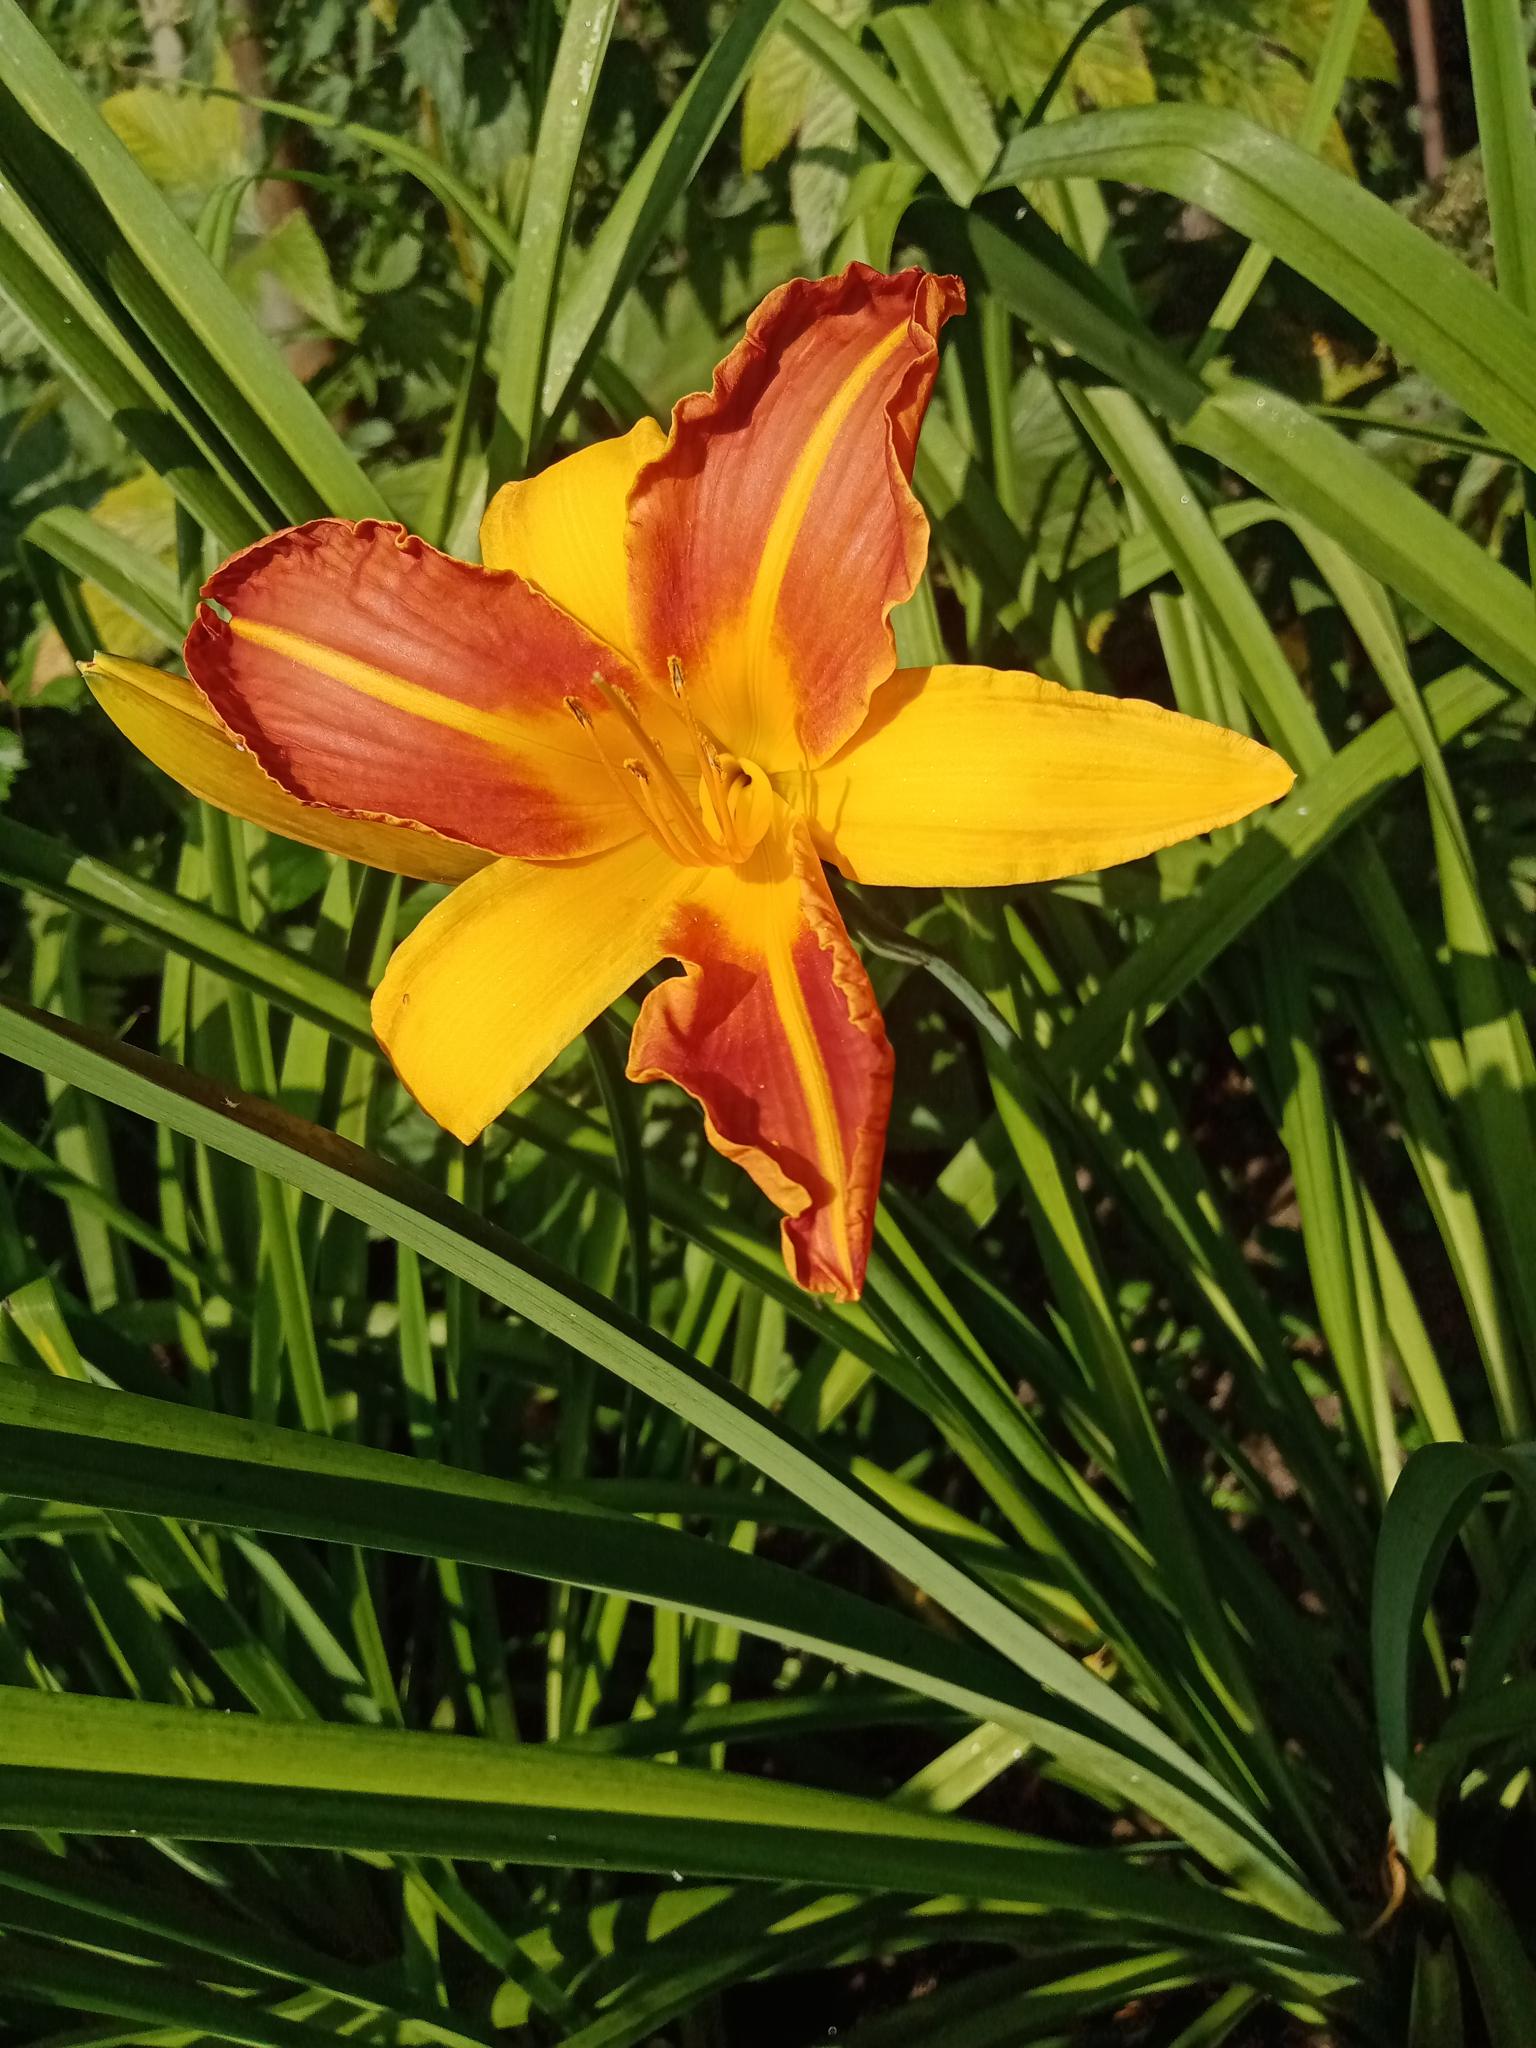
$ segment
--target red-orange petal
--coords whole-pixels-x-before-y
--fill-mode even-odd
[[[927,522],[909,486],[917,435],[937,368],[936,337],[945,319],[964,307],[961,283],[912,269],[890,277],[856,263],[838,277],[790,282],[770,294],[750,320],[743,340],[715,373],[712,390],[680,401],[665,450],[640,473],[630,497],[630,603],[635,659],[653,676],[680,659],[695,709],[726,747],[771,771],[824,759],[857,729],[872,691],[895,667],[889,611],[914,590],[927,556]]]
[[[224,723],[282,787],[301,800],[352,815],[415,824],[496,853],[546,858],[586,854],[623,842],[640,830],[636,813],[564,701],[575,695],[596,719],[607,715],[590,682],[596,669],[626,687],[633,681],[619,659],[522,578],[453,560],[391,523],[324,519],[274,535],[226,561],[203,587],[204,604],[185,644],[187,671]]]
[[[775,824],[746,865],[710,871],[694,894],[674,912],[663,949],[684,961],[685,975],[658,986],[646,999],[633,1033],[628,1070],[634,1080],[672,1079],[701,1101],[710,1144],[743,1167],[784,1214],[783,1251],[790,1273],[805,1288],[852,1301],[861,1290],[873,1227],[891,1095],[892,1055],[873,990],[828,891],[805,824],[780,807]]]

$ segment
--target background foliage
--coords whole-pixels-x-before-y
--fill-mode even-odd
[[[1536,684],[1525,489],[1536,455],[1536,207],[1526,23],[1511,0],[1438,21],[1451,167],[1424,186],[1407,18],[1351,0],[957,0],[873,8],[852,0],[542,0],[0,3],[0,883],[0,1827],[0,2037],[19,2042],[427,2042],[1007,2044],[1526,2043],[1536,1995],[1530,1888],[1536,1333],[1531,706]],[[855,258],[962,270],[972,311],[951,333],[917,476],[936,536],[928,582],[898,622],[904,658],[988,660],[1165,701],[1262,735],[1301,770],[1294,794],[1258,823],[1111,874],[1019,893],[844,892],[898,1045],[897,1124],[867,1298],[841,1310],[788,1285],[764,1205],[706,1151],[691,1105],[618,1085],[626,1002],[467,1154],[425,1125],[374,1056],[363,994],[389,946],[434,899],[190,807],[90,709],[72,665],[92,648],[173,659],[205,563],[279,523],[384,510],[466,554],[490,486],[695,389],[773,283]]]

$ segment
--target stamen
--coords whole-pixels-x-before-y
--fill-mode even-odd
[[[610,682],[595,670],[591,681],[627,729],[641,751],[641,762],[647,772],[643,780],[650,796],[647,818],[659,818],[664,811],[668,821],[669,851],[678,843],[688,850],[679,856],[691,864],[720,865],[722,856],[719,848],[708,838],[695,807],[665,759],[663,751],[645,729],[629,690]]]
[[[663,749],[646,730],[631,691],[594,671],[591,683],[640,751],[623,759],[622,770],[609,753],[590,711],[574,694],[563,697],[564,707],[588,738],[617,787],[638,812],[644,827],[670,857],[687,866],[718,866],[743,861],[759,834],[743,838],[732,801],[740,777],[733,757],[723,757],[716,742],[691,711],[680,661],[673,657],[667,665],[671,684],[693,743],[702,781],[701,803],[694,802],[666,760]]]
[[[679,657],[671,656],[667,664],[672,691],[687,725],[710,801],[709,806],[718,827],[720,840],[730,861],[739,862],[746,852],[733,828],[729,796],[729,783],[723,768],[717,744],[697,717],[688,698],[683,668]]]
[[[648,828],[666,852],[683,865],[700,865],[699,854],[678,835],[673,821],[659,801],[644,763],[634,758],[627,758],[622,765],[636,786],[629,792]]]
[[[644,826],[672,857],[685,864],[695,864],[694,858],[666,828],[649,793],[648,778],[642,763],[627,759],[623,766],[630,771],[634,781],[627,781],[604,747],[590,715],[574,696],[565,696],[564,705],[592,743],[598,757],[622,797],[636,809]]]

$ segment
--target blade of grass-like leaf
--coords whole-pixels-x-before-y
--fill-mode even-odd
[[[1371,1058],[1390,1085],[1398,1110],[1404,1149],[1418,1177],[1456,1279],[1497,1404],[1519,1400],[1520,1366],[1494,1258],[1494,1248],[1478,1197],[1471,1186],[1449,1126],[1449,1118],[1422,1053],[1402,1031],[1399,1005],[1368,986],[1345,994]]]
[[[567,265],[576,272],[562,296],[550,336],[541,405],[547,434],[554,434],[574,402],[613,315],[646,266],[676,203],[687,189],[742,90],[763,41],[777,21],[786,0],[743,0],[667,115],[579,263]]]
[[[274,1997],[283,1980],[323,1990],[362,2013],[381,2016],[386,2026],[406,2024],[448,2048],[477,2048],[482,2037],[447,2023],[446,2015],[412,2011],[406,2019],[373,1972],[350,1968],[302,1941],[258,1927],[248,1916],[225,1912],[205,1899],[178,1893],[159,1893],[149,1884],[127,1882],[110,1871],[85,1864],[78,1856],[44,1856],[9,1837],[0,1848],[0,1893],[56,1902],[96,1922],[96,1940],[104,1949],[124,1944],[135,1934],[157,1936],[270,1978]]]
[[[131,348],[103,308],[0,181],[0,288],[26,319],[45,348],[134,451],[162,477],[174,494],[232,549],[260,535],[263,521],[234,455],[198,414],[191,424]]]
[[[460,371],[458,386],[443,448],[437,458],[431,496],[421,517],[420,531],[431,544],[451,553],[464,551],[455,545],[455,529],[462,515],[461,495],[473,502],[474,492],[464,484],[467,459],[474,439],[479,396],[486,373],[486,353],[501,282],[497,273],[489,270],[483,283],[471,344]]]
[[[943,1731],[960,1726],[957,1716],[937,1703],[912,1695],[854,1683],[841,1683],[834,1689],[761,1701],[735,1701],[722,1706],[608,1722],[564,1739],[561,1746],[582,1751],[648,1756],[715,1745],[787,1740],[885,1726],[921,1726]]]
[[[1059,241],[1026,221],[1009,234],[987,219],[944,211],[945,231],[968,241],[976,278],[1000,294],[1021,319],[1070,346],[1171,423],[1178,437],[1244,476],[1281,504],[1313,521],[1381,581],[1400,591],[1525,694],[1536,695],[1536,660],[1530,648],[1528,591],[1478,545],[1365,453],[1278,392],[1233,379],[1208,392]]]
[[[1407,729],[1395,713],[1378,720],[1262,819],[1243,841],[1214,862],[1196,891],[1169,907],[1150,936],[1128,956],[1064,1030],[1049,1059],[1061,1075],[1095,1076],[1114,1053],[1130,1023],[1144,1027],[1191,985],[1208,964],[1292,884],[1313,860],[1419,764]],[[1500,686],[1472,669],[1460,667],[1437,679],[1423,694],[1425,709],[1442,744],[1507,700]]]
[[[1490,2048],[1522,2048],[1530,2032],[1530,2015],[1536,2008],[1536,1975],[1522,1927],[1513,1914],[1509,1898],[1481,1872],[1463,1865],[1452,1873],[1445,1888],[1452,1922],[1459,1936],[1487,2030]]]
[[[1315,1830],[1294,1781],[1287,1777],[1233,1633],[1231,1618],[1216,1596],[1202,1548],[1114,1312],[1096,1243],[1078,1189],[1045,1126],[1026,1061],[986,1042],[983,1054],[998,1111],[1019,1158],[1027,1216],[1056,1301],[1073,1334],[1079,1357],[1125,1467],[1127,1481],[1160,1571],[1170,1581],[1178,1609],[1187,1622],[1191,1663],[1200,1683],[1187,1687],[1187,1711],[1208,1754],[1238,1782],[1256,1782],[1308,1839]],[[973,896],[962,910],[965,947],[983,988],[1018,1033],[1021,1008],[994,911]],[[1318,1840],[1307,1839],[1322,1868],[1327,1860]]]
[[[1357,36],[1367,13],[1366,0],[1336,0],[1329,13],[1294,140],[1301,149],[1315,153],[1333,121],[1349,71]],[[1220,351],[1256,295],[1274,258],[1273,252],[1254,241],[1245,252],[1207,324],[1206,329],[1190,360],[1193,368],[1200,369]]]
[[[1409,1787],[1413,1753],[1413,1654],[1440,1569],[1465,1520],[1487,1488],[1501,1479],[1513,1479],[1530,1502],[1536,1501],[1536,1452],[1529,1445],[1497,1453],[1466,1445],[1438,1444],[1423,1447],[1410,1458],[1386,1507],[1376,1558],[1371,1631],[1375,1703],[1387,1788],[1399,1847],[1420,1882],[1435,1889],[1435,1819],[1416,1805]]]
[[[1450,1937],[1438,1941],[1422,1931],[1416,1941],[1413,1982],[1406,2048],[1464,2048],[1461,1973],[1456,1944]]]
[[[160,1128],[155,1136],[155,1161],[159,1216],[166,1237],[188,1256],[198,1236],[189,1193],[197,1178],[194,1149],[179,1135]],[[215,1357],[204,1324],[204,1290],[195,1280],[183,1279],[171,1269],[174,1328],[189,1369],[188,1382],[194,1399],[210,1403]],[[179,1061],[186,1057],[192,971],[188,959],[172,951],[163,958],[153,1040],[157,1050]],[[191,837],[183,837],[175,871],[176,897],[199,897],[203,890],[202,850]],[[216,1255],[217,1245],[207,1247]]]
[[[640,1123],[635,1097],[626,1086],[621,1056],[608,1017],[600,1017],[588,1029],[585,1040],[614,1146],[616,1169],[619,1177],[629,1229],[630,1269],[633,1309],[638,1321],[650,1322],[651,1287],[650,1205]]]
[[[193,1284],[212,1284],[214,1277],[207,1267],[196,1261],[189,1252],[149,1225],[124,1204],[93,1183],[72,1172],[9,1125],[0,1120],[0,1164],[26,1176],[29,1184],[55,1195],[69,1207],[85,1209],[101,1219],[108,1228],[162,1261],[172,1273]]]
[[[176,577],[156,556],[111,532],[75,507],[56,507],[32,519],[23,536],[30,547],[43,549],[81,578],[99,584],[139,620],[170,643],[178,642],[186,627]]]
[[[1194,1800],[1170,1788],[1184,1830],[1200,1832],[1215,1863],[1238,1854],[1252,1891],[1305,1924],[1327,1924],[1325,1916],[1254,1821],[1148,1719],[876,1504],[872,1496],[843,1477],[815,1445],[795,1438],[757,1405],[533,1255],[506,1233],[461,1210],[417,1178],[261,1102],[244,1101],[165,1063],[12,1005],[0,1005],[0,1046],[25,1062],[178,1129],[366,1221],[514,1309],[699,1427],[837,1523],[1068,1704],[1073,1716],[1087,1714],[1112,1739],[1131,1744],[1189,1781]],[[1143,1760],[1137,1802],[1151,1810],[1162,1795]]]
[[[1381,1297],[1382,1311],[1391,1345],[1406,1380],[1417,1416],[1429,1440],[1454,1442],[1466,1440],[1442,1362],[1427,1329],[1399,1255],[1368,1187],[1360,1186],[1370,1255]]]
[[[1464,0],[1463,8],[1476,104],[1478,140],[1487,189],[1487,201],[1499,292],[1524,314],[1536,312],[1536,138],[1533,134],[1528,36],[1516,0]]]
[[[912,105],[921,111],[935,135],[942,138],[950,156],[969,165],[973,193],[983,183],[997,158],[1000,144],[986,97],[977,81],[966,70],[940,22],[921,8],[905,7],[874,15],[870,27],[890,60]]]
[[[0,1824],[104,1833],[142,1829],[191,1839],[267,1841],[514,1860],[549,1866],[645,1870],[840,1885],[857,1889],[950,1892],[1113,1915],[1122,1925],[1226,1937],[1283,1966],[1338,1972],[1348,1951],[1204,1888],[1163,1878],[1112,1852],[1062,1847],[979,1824],[797,1786],[528,1745],[514,1749],[462,1737],[272,1722],[104,1699],[48,1696],[0,1687],[7,1770],[0,1788]]]
[[[11,1992],[30,2001],[57,2007],[76,2020],[84,2013],[112,2015],[159,2029],[241,2044],[241,2048],[333,2048],[334,2034],[263,2010],[256,2001],[183,1983],[165,1969],[117,1962],[74,1947],[66,1949],[6,1933],[0,1940],[0,1969]]]
[[[950,198],[967,207],[984,182],[985,173],[977,171],[965,149],[937,126],[859,46],[857,41],[806,0],[786,0],[783,30],[833,78],[853,100],[861,115],[894,151],[931,170]]]
[[[1203,207],[1267,248],[1332,296],[1436,382],[1500,442],[1527,461],[1536,461],[1536,412],[1527,369],[1536,347],[1536,327],[1457,258],[1347,176],[1318,162],[1306,151],[1225,107],[1164,104],[1091,113],[1021,133],[1008,144],[989,182],[994,190],[1043,179],[1096,178],[1152,185]]]
[[[12,0],[0,0],[0,75],[68,183],[46,186],[50,205],[59,205],[72,187],[112,233],[104,250],[115,290],[134,293],[134,315],[194,393],[209,400],[216,419],[232,391],[244,412],[242,454],[273,490],[286,516],[300,518],[322,509],[347,517],[384,516],[388,510],[302,385],[294,378],[188,230],[95,111],[64,65]],[[84,224],[80,217],[65,223],[66,234],[78,235]],[[140,275],[152,282],[150,291],[139,290]]]
[[[570,0],[543,107],[528,185],[512,291],[515,316],[507,325],[500,372],[497,428],[492,441],[492,484],[524,471],[540,437],[539,410],[559,276],[578,161],[618,0]]]
[[[51,1082],[47,1089],[49,1108],[49,1138],[60,1167],[100,1190],[110,1203],[117,1200],[117,1176],[110,1140],[100,1115],[100,1107]],[[85,1015],[85,995],[80,965],[81,932],[77,923],[52,904],[41,905],[33,921],[31,987],[34,1000],[78,1020]],[[96,1210],[80,1207],[69,1210],[69,1223],[89,1305],[99,1312],[133,1296],[131,1270],[121,1245]]]
[[[1264,1039],[1279,1108],[1279,1131],[1292,1167],[1309,1276],[1322,1328],[1353,1424],[1362,1459],[1382,1498],[1391,1491],[1400,1458],[1380,1351],[1375,1275],[1351,1255],[1357,1233],[1355,1191],[1328,1098],[1304,965],[1289,903],[1281,903],[1272,914],[1263,965],[1266,996]]]
[[[1497,283],[1500,293],[1526,316],[1536,312],[1536,138],[1532,127],[1529,40],[1516,0],[1466,0],[1463,8],[1477,114],[1478,140],[1485,179]],[[1528,581],[1536,569],[1536,479],[1528,465],[1522,472]]]
[[[1245,1987],[1235,1987],[1224,1994],[1195,2021],[1168,2044],[1168,2048],[1222,2048],[1229,2040],[1235,2026],[1253,2013],[1259,2002],[1259,1996]]]

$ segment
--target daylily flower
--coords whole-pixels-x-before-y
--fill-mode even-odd
[[[866,1267],[891,1093],[892,1055],[869,981],[828,890],[823,859],[862,884],[998,885],[1057,878],[1124,861],[1238,819],[1291,786],[1286,764],[1246,737],[1145,704],[1072,691],[1028,674],[950,665],[898,670],[889,616],[922,576],[928,524],[908,484],[944,321],[964,304],[959,281],[910,270],[890,277],[856,264],[838,278],[788,283],[766,298],[706,392],[680,401],[667,434],[649,420],[497,492],[481,526],[482,568],[450,558],[389,523],[321,519],[247,547],[212,574],[184,650],[190,683],[106,656],[88,666],[92,689],[131,741],[196,794],[275,831],[411,876],[457,883],[396,951],[373,1000],[373,1025],[401,1080],[426,1111],[462,1141],[472,1140],[593,1018],[662,960],[684,967],[646,995],[630,1046],[630,1077],[675,1080],[703,1104],[710,1144],[744,1167],[780,1210],[788,1269],[804,1287],[855,1299]]]

